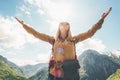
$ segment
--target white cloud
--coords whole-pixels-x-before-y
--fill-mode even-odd
[[[48,16],[49,18],[45,21],[50,22],[48,23],[52,26],[50,26],[50,30],[51,32],[56,30],[57,26],[58,28],[58,23],[62,21],[69,21],[74,15],[74,11],[75,13],[74,8],[74,0],[68,0],[70,1],[66,0],[25,0],[25,2],[27,2],[31,5],[33,5],[33,7],[38,6],[35,8],[39,8],[35,10],[37,10],[37,13],[39,13],[39,15],[43,15],[44,14]]]
[[[9,58],[7,59],[14,63],[20,66],[23,66],[29,64],[34,65],[40,63],[48,63],[50,58],[50,53],[52,52],[47,52],[49,53],[46,53],[42,54],[44,53],[39,53],[36,58],[37,59],[27,59],[29,58],[23,59],[13,58]]]
[[[0,53],[5,51],[4,48],[3,50],[1,46],[0,48]]]
[[[43,15],[46,13],[41,9],[38,9],[37,13],[38,11],[38,14]]]
[[[66,20],[71,18],[71,16],[72,18],[75,11],[74,10],[74,4],[75,6],[74,2],[76,1],[72,0],[67,1],[69,0],[24,0],[27,2],[35,6],[37,6],[37,7],[42,9],[48,13],[45,14],[47,14],[52,18],[59,21],[60,20]]]
[[[25,14],[30,15],[30,13],[31,9],[23,4],[23,5],[19,7],[20,10],[25,13]]]
[[[51,54],[50,55],[51,51],[48,51],[48,53],[43,53],[45,54],[41,53],[40,53],[36,56],[38,56],[36,60],[36,62],[41,63],[47,63],[49,61]]]
[[[22,59],[12,58],[7,59],[19,66],[23,66],[29,64],[33,65],[37,64],[37,62],[33,60],[26,59]]]
[[[0,47],[8,48],[12,47],[13,48],[19,48],[19,47],[24,45],[26,43],[33,43],[39,41],[37,40],[33,37],[27,33],[26,32],[18,22],[12,17],[11,18],[0,16]]]
[[[59,24],[59,22],[54,20],[50,21],[52,20],[47,20],[48,23],[51,24],[50,28],[50,32],[53,32],[57,31]]]
[[[41,7],[43,0],[25,0],[23,1],[30,3],[28,4],[34,5],[40,7]]]
[[[118,58],[120,55],[120,50],[113,50],[112,53],[113,54],[117,56]]]
[[[71,2],[61,1],[57,1],[47,0],[43,0],[43,5],[47,12],[50,17],[56,20],[60,21],[65,20],[69,20],[73,15],[74,10],[73,7],[73,3],[72,2],[70,3]]]
[[[102,42],[101,40],[97,39],[90,38],[84,41],[79,43],[77,47],[77,51],[83,52],[84,50],[89,49],[93,49],[98,51],[102,51],[106,49],[106,47]]]

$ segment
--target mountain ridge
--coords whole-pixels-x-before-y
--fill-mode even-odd
[[[4,61],[0,60],[0,80],[26,80],[28,79],[22,76],[15,70],[6,63]]]
[[[80,63],[81,67],[80,71],[82,72],[82,71],[85,73],[81,74],[80,72],[81,78],[81,80],[87,79],[88,80],[106,80],[107,78],[108,77],[113,73],[117,70],[115,69],[119,69],[120,67],[120,65],[115,62],[112,58],[107,55],[101,54],[98,52],[94,50],[89,50],[91,49],[84,51],[79,57],[78,59]]]
[[[80,76],[80,80],[105,80],[114,73],[116,73],[114,72],[118,69],[120,69],[120,58],[113,55],[109,56],[111,55],[102,54],[94,50],[89,49],[85,51],[80,55],[79,55],[78,59],[81,66],[80,71],[79,69]],[[9,61],[7,60],[8,59],[2,56],[0,56],[0,60],[3,60],[5,64],[8,64],[10,68],[16,69],[14,68],[17,66],[20,70],[21,71],[23,72],[21,74],[25,76],[27,78],[29,78],[29,80],[47,80],[48,74],[48,64],[46,63],[43,64],[39,63],[41,64],[32,65],[28,65],[20,67],[16,65],[15,67],[14,65],[13,67],[13,64],[15,65],[15,64]],[[28,74],[30,73],[35,73],[33,74]],[[19,70],[15,70],[18,71],[19,73]],[[10,64],[12,63],[12,65]]]
[[[0,56],[0,60],[4,61],[6,63],[15,70],[22,76],[23,76],[22,74],[22,70],[18,67],[20,66],[18,66],[14,63],[10,61],[6,58],[1,55]]]

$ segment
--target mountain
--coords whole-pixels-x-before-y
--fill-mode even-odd
[[[43,68],[37,72],[34,76],[30,77],[29,80],[48,80],[48,69],[49,68],[45,67]]]
[[[30,65],[22,66],[20,67],[13,63],[8,60],[6,60],[8,59],[0,55],[0,80],[26,80],[28,79],[25,79],[30,77],[36,74],[44,75],[43,74],[43,72],[44,70],[46,74],[47,73],[47,69],[46,71],[47,68],[44,68],[48,66],[48,64],[46,63],[41,63],[34,65]],[[23,76],[24,74],[24,77],[21,77]],[[38,73],[41,72],[42,72],[42,73]],[[27,78],[23,78],[25,77],[26,77]],[[7,73],[4,73],[5,72]],[[43,76],[42,77],[43,79]]]
[[[118,70],[109,77],[108,78],[107,80],[120,80],[120,69],[116,69]]]
[[[19,68],[22,70],[24,76],[28,78],[29,77],[33,76],[35,74],[44,67],[47,67],[49,65],[46,63],[38,63],[40,64],[32,65],[26,65]]]
[[[21,76],[20,75],[20,74],[6,63],[4,61],[0,60],[0,80],[27,80],[27,79]]]
[[[84,51],[78,58],[79,62],[81,66],[80,71],[79,69],[80,76],[80,80],[105,80],[118,69],[120,69],[120,63],[119,65],[120,58],[119,58],[114,55],[109,56],[104,54],[100,54],[100,53],[94,50],[89,50],[91,49]],[[47,80],[48,71],[47,68],[43,68],[39,70],[36,74],[29,78],[29,80]]]
[[[107,52],[109,57],[110,57],[113,62],[115,62],[120,65],[120,51],[116,50],[115,51],[109,52]],[[106,52],[105,53],[106,55]]]
[[[81,66],[80,73],[81,80],[106,80],[107,78],[108,77],[118,69],[120,68],[120,64],[119,64],[114,60],[116,59],[114,59],[110,56],[101,54],[98,52],[94,50],[89,50],[91,49],[84,51],[79,57],[78,59],[80,63]]]
[[[0,55],[0,60],[4,61],[5,63],[9,65],[9,66],[15,70],[22,76],[23,76],[21,69],[18,67],[20,66],[18,66],[12,62],[8,60],[6,60],[8,59]]]
[[[83,52],[78,58],[79,62],[81,66],[80,71],[79,69],[80,77],[81,79],[79,80],[107,80],[105,79],[110,80],[118,80],[116,79],[120,77],[118,77],[120,73],[120,57],[116,56],[115,55],[110,53],[111,55],[102,54],[94,50],[87,50]],[[22,76],[22,75],[26,76],[30,80],[47,80],[48,74],[48,66],[47,68],[48,64],[46,63],[39,64],[33,65],[28,65],[20,67],[19,67],[13,63],[7,60],[5,57],[1,56],[0,57],[0,80],[28,80],[25,78],[20,76]]]

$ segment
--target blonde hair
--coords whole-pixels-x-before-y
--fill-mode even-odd
[[[68,26],[68,29],[67,34],[65,39],[69,40],[73,37],[72,36],[70,29],[70,24],[67,22],[61,22],[59,25],[58,29],[54,38],[56,39],[54,40],[61,40],[61,39],[60,26],[60,25],[65,24],[69,25]]]

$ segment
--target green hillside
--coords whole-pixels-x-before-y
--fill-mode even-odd
[[[26,78],[19,76],[19,73],[17,72],[7,64],[3,61],[1,60],[0,60],[0,80],[28,80]]]
[[[116,69],[118,70],[110,76],[107,80],[120,80],[120,69]]]

